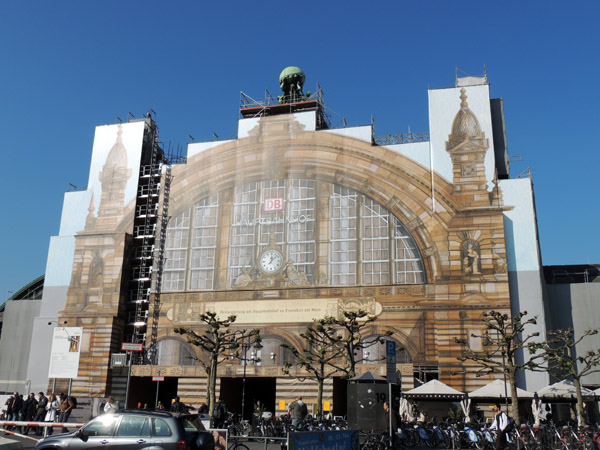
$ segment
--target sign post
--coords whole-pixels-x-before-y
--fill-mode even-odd
[[[389,421],[388,425],[389,429],[390,443],[393,443],[393,436],[394,430],[392,430],[392,414],[395,414],[392,398],[392,383],[396,383],[396,342],[391,340],[386,340],[386,376],[388,383],[388,413]]]
[[[125,405],[125,409],[128,409],[128,404],[131,374],[132,358],[131,352],[135,351],[136,352],[143,352],[143,343],[132,343],[122,342],[121,350],[126,352],[128,356],[128,370],[126,390]]]
[[[157,370],[158,376],[154,376],[153,375],[152,380],[157,382],[156,393],[155,404],[155,408],[157,408],[158,404],[159,394],[159,390],[160,382],[163,381],[164,381],[164,376],[161,376],[160,373],[160,369]]]

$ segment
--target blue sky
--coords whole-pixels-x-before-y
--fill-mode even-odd
[[[481,75],[485,63],[493,97],[504,97],[509,155],[523,155],[523,161],[511,163],[513,177],[531,167],[535,189],[543,264],[600,263],[598,176],[600,165],[600,141],[599,32],[600,2],[504,1],[330,1],[326,2],[238,1],[209,2],[175,1],[4,1],[0,3],[0,155],[5,173],[0,179],[4,202],[0,231],[1,235],[0,301],[45,271],[49,237],[58,233],[63,196],[71,183],[83,189],[87,182],[95,126],[155,109],[163,143],[184,146],[190,133],[199,141],[210,140],[214,131],[223,139],[236,135],[240,91],[261,98],[265,88],[277,96],[279,72],[288,65],[298,65],[307,75],[305,90],[313,90],[318,81],[324,90],[327,106],[347,119],[348,125],[368,124],[374,115],[376,134],[428,130],[427,89],[453,86],[456,66],[468,73]]]

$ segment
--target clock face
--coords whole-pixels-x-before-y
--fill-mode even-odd
[[[275,273],[280,270],[283,264],[283,256],[281,252],[275,249],[271,249],[264,252],[260,259],[260,266],[263,271],[270,274]]]

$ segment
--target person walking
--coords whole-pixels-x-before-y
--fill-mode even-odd
[[[400,421],[399,422],[398,413],[395,411],[390,409],[390,404],[385,401],[383,407],[385,411],[385,424],[386,428],[390,427],[390,421],[391,419],[392,442],[395,442],[396,440],[398,430]],[[391,418],[389,417],[391,413]]]
[[[20,421],[22,417],[22,410],[24,401],[23,396],[16,392],[15,391],[12,406],[12,421]],[[18,429],[20,433],[22,431],[21,427],[13,427],[13,429]]]
[[[46,406],[46,411],[45,422],[55,422],[60,405],[54,393],[51,393],[48,399],[48,402]],[[52,435],[53,431],[52,427],[48,427],[48,435]]]
[[[38,402],[36,398],[34,393],[30,393],[27,398],[24,402],[22,410],[22,420],[28,422],[33,421],[35,415]],[[30,427],[25,427],[22,433],[26,435],[29,433]]]
[[[43,422],[45,418],[46,412],[46,407],[48,403],[48,399],[43,392],[39,392],[38,397],[38,401],[36,407],[36,413],[34,417],[34,422]],[[42,427],[36,427],[36,436],[43,436],[43,431]]]
[[[294,402],[289,405],[288,413],[291,419],[291,425],[296,426],[307,416],[308,412],[307,405],[303,402],[302,398],[303,397],[299,395]]]
[[[509,424],[508,416],[502,411],[499,403],[496,403],[491,407],[494,411],[495,415],[494,420],[490,428],[497,431],[496,438],[495,446],[495,450],[503,450],[506,448],[512,448],[512,446],[508,444],[507,439],[508,426]]]
[[[213,418],[214,428],[219,429],[223,428],[226,419],[227,413],[227,409],[225,404],[221,398],[215,403],[213,413]]]

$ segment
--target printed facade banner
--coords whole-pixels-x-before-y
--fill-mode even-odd
[[[76,378],[78,373],[81,345],[82,331],[82,327],[58,327],[54,329],[48,378]]]

